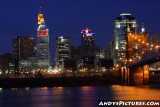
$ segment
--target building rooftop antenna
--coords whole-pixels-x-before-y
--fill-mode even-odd
[[[39,12],[40,14],[41,12],[42,7],[40,5]]]

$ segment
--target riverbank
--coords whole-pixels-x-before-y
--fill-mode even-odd
[[[99,75],[96,74],[92,75],[67,75],[49,76],[34,76],[22,77],[24,76],[8,77],[0,78],[0,88],[16,88],[33,87],[68,87],[85,86],[101,86],[118,85],[122,85],[121,78],[110,74],[105,74]],[[160,82],[159,80],[154,78],[155,77],[151,77],[150,80],[150,84],[160,84]]]
[[[84,86],[100,86],[115,85],[119,85],[121,84],[120,80],[121,82],[120,78],[115,77],[111,76],[95,76],[89,77],[91,76],[87,76],[83,77],[56,77],[52,78],[54,77],[45,78],[41,77],[33,78],[0,78],[0,87],[3,88],[15,88],[32,87],[57,87],[61,86],[65,87]]]

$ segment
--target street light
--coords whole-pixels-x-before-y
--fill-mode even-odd
[[[128,60],[131,62],[134,60],[130,59]]]

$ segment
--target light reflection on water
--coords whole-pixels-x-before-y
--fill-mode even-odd
[[[130,87],[129,86],[121,87],[123,86],[118,86],[116,87],[112,87],[112,90],[113,98],[111,99],[116,100],[160,100],[160,88],[158,89],[154,89],[149,86],[133,87],[134,86]]]
[[[86,86],[82,87],[56,87],[50,88],[46,87],[40,88],[29,88],[9,89],[1,89],[0,92],[0,107],[3,106],[22,107],[28,106],[33,107],[31,106],[46,107],[50,106],[53,107],[69,107],[87,107],[85,106],[92,107],[97,106],[99,100],[160,100],[160,85],[153,85],[149,86],[141,86],[137,87],[131,86],[114,86],[94,87],[90,87]]]

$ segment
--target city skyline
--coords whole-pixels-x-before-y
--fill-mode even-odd
[[[78,106],[83,107],[106,106],[158,106],[160,105],[160,98],[158,93],[160,93],[160,27],[160,16],[159,12],[160,8],[160,0],[135,0],[131,1],[127,0],[2,0],[0,6],[1,23],[0,28],[0,99],[0,106],[4,107],[9,106],[24,106],[29,107],[33,106],[74,107]]]
[[[27,2],[22,2],[19,0],[14,1],[14,4],[12,1],[8,0],[4,2],[3,0],[4,4],[10,2],[15,5],[6,4],[8,5],[4,8],[4,6],[0,7],[5,11],[2,12],[4,17],[0,17],[4,20],[8,20],[3,22],[2,23],[3,27],[1,27],[0,34],[2,38],[0,42],[0,43],[2,47],[5,43],[5,48],[1,48],[0,50],[0,54],[3,54],[8,52],[12,53],[12,39],[16,38],[18,36],[27,36],[34,37],[36,41],[37,29],[37,15],[39,11],[39,7],[42,6],[42,13],[43,13],[46,20],[47,25],[50,30],[50,41],[53,41],[50,43],[51,49],[51,60],[53,61],[55,57],[55,49],[56,37],[62,36],[67,34],[71,36],[71,44],[77,46],[81,45],[81,33],[80,35],[81,30],[87,28],[92,29],[93,32],[95,32],[95,41],[96,45],[100,45],[102,47],[106,47],[108,42],[114,40],[113,24],[116,17],[120,15],[122,13],[131,13],[133,17],[137,18],[137,24],[139,25],[138,30],[140,30],[141,23],[144,22],[145,27],[147,32],[150,36],[159,33],[158,28],[158,22],[155,21],[157,20],[152,20],[149,18],[153,15],[150,13],[152,11],[152,14],[157,15],[156,19],[158,19],[159,15],[154,13],[158,10],[159,7],[157,7],[158,0],[154,2],[149,2],[139,1],[135,0],[132,5],[137,3],[138,7],[134,8],[135,7],[130,5],[126,6],[118,1],[109,2],[93,0],[92,2],[89,0],[85,1],[85,3],[82,1],[74,2],[71,0],[67,2],[62,0],[61,2],[66,3],[68,4],[64,5],[56,0],[54,3],[51,1],[39,1],[35,0],[33,1],[31,0]],[[114,7],[109,6],[105,6],[106,3],[113,4],[114,4],[120,8],[119,3],[123,5],[123,9],[119,10],[115,9],[114,11]],[[71,5],[66,10],[62,9],[56,6],[68,6],[66,5]],[[11,9],[11,7],[14,12],[9,14],[5,14]],[[152,8],[148,9],[146,5],[152,4]],[[14,16],[12,20],[7,19],[14,14]],[[97,6],[100,7],[95,9],[93,8],[89,8],[93,6]],[[83,4],[83,7],[88,6],[87,8],[81,8],[80,5]],[[151,27],[150,24],[152,24],[154,28],[150,29],[149,28]],[[15,25],[15,27],[9,26],[9,24],[14,25]],[[148,11],[150,15],[146,14]],[[17,6],[17,8],[13,8],[13,7]],[[30,4],[31,8],[28,7]],[[66,14],[67,10],[69,12]],[[17,19],[21,18],[21,20]],[[108,10],[113,9],[110,11]],[[26,14],[26,16],[23,15]],[[112,14],[110,13],[113,12]],[[153,17],[151,18],[154,19]]]

